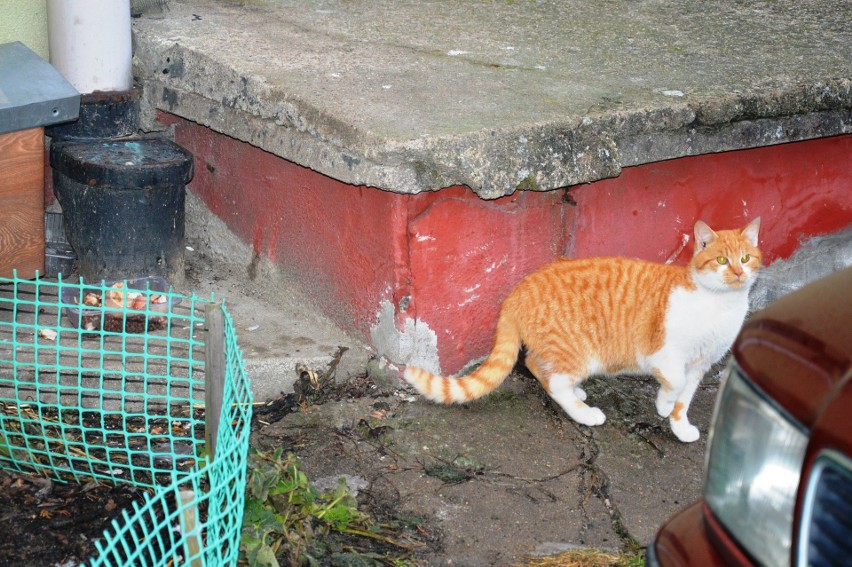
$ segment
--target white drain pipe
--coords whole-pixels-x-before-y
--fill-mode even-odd
[[[132,87],[131,59],[132,55],[130,18],[130,0],[47,0],[50,63],[82,94],[98,91],[125,91]]]

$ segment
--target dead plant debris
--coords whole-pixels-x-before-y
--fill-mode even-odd
[[[113,519],[119,517],[122,511],[131,507],[131,502],[143,502],[145,490],[128,484],[114,486],[94,483],[80,484],[55,482],[38,476],[12,472],[0,469],[0,567],[40,567],[58,565],[65,567],[75,567],[93,556],[96,550],[94,543],[100,538]]]

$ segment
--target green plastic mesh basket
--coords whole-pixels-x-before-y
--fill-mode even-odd
[[[96,544],[98,553],[87,561],[89,565],[200,566],[234,565],[237,561],[242,518],[252,396],[232,320],[223,304],[174,293],[161,279],[147,278],[122,282],[122,291],[105,282],[98,285],[0,277],[0,468],[22,472],[35,472],[58,481],[128,483],[149,489],[143,503],[123,512]]]

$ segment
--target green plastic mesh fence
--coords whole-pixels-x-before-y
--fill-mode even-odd
[[[151,278],[96,285],[0,277],[0,467],[17,472],[35,472],[58,481],[128,483],[149,489],[143,503],[123,512],[96,544],[98,553],[87,561],[90,566],[117,565],[171,566],[180,564],[215,566],[233,565],[237,561],[242,518],[252,396],[231,318],[222,304],[172,292],[163,280]],[[209,322],[217,313],[221,325],[214,332]]]

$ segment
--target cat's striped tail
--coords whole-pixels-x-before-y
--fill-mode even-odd
[[[404,379],[425,397],[437,402],[447,404],[468,402],[484,396],[498,387],[510,373],[517,359],[521,344],[521,338],[514,322],[507,317],[501,315],[495,332],[493,348],[486,360],[471,374],[455,378],[451,378],[435,375],[420,368],[409,366],[404,370]]]

